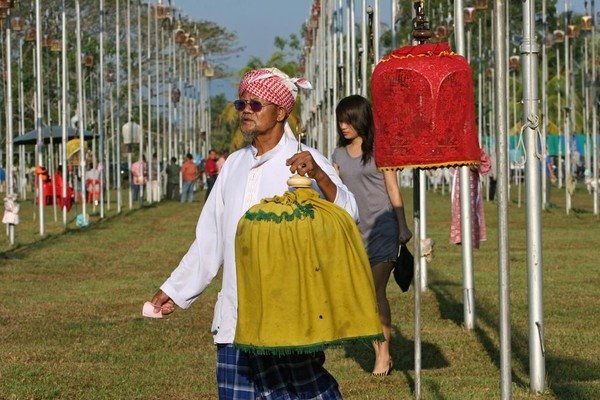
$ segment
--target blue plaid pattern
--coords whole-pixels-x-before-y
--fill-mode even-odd
[[[342,399],[336,380],[323,366],[325,359],[323,351],[311,354],[295,354],[282,356],[262,355],[256,355],[240,351],[232,345],[219,345],[217,351],[217,378],[220,400],[303,400],[307,399],[320,400],[338,400]]]

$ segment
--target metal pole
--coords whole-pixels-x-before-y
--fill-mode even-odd
[[[378,64],[379,58],[379,48],[380,36],[379,32],[380,14],[379,0],[374,0],[373,5],[373,43],[374,65]]]
[[[357,81],[356,72],[356,40],[355,17],[355,0],[349,0],[350,9],[349,10],[349,24],[350,32],[349,30],[350,53],[350,62],[349,66],[350,78],[350,87],[351,93],[356,93],[356,79]]]
[[[146,178],[144,175],[145,170],[144,166],[148,166],[143,162],[144,152],[144,138],[143,129],[144,125],[143,120],[143,101],[142,88],[143,84],[142,69],[142,41],[141,18],[141,1],[138,0],[137,11],[137,35],[138,77],[138,114],[139,122],[138,120],[139,128],[139,153],[138,158],[140,163],[141,173],[142,177]],[[145,193],[144,186],[147,186],[147,182],[140,185],[139,196],[140,205],[143,201]]]
[[[533,0],[524,0],[523,5],[523,42],[521,46],[521,55],[523,62],[523,98],[525,126],[526,164],[526,178],[527,210],[526,214],[527,228],[527,245],[529,320],[529,342],[530,390],[536,393],[543,393],[545,385],[545,356],[543,340],[544,335],[543,318],[542,283],[541,221],[540,180],[539,145],[537,133],[538,125],[538,59],[539,47],[536,41],[535,30],[535,5]]]
[[[420,233],[418,237],[415,234],[415,240],[418,240],[419,245],[427,238],[427,204],[426,200],[427,192],[427,176],[424,170],[419,170],[419,178],[420,182],[419,185],[420,191],[419,195],[420,203],[420,227],[419,231]],[[427,291],[427,259],[424,257],[419,257],[421,276],[420,281],[414,281],[416,282],[420,282],[421,290],[423,291]]]
[[[565,171],[564,175],[565,191],[565,204],[566,214],[569,214],[571,207],[571,196],[569,191],[570,183],[572,178],[570,157],[571,159],[570,146],[571,128],[570,124],[571,118],[571,114],[574,110],[570,110],[571,86],[571,77],[570,52],[568,28],[570,21],[570,10],[568,10],[568,2],[565,0],[565,28],[567,31],[564,42],[565,78],[565,121],[564,144],[565,148],[564,157],[564,165]]]
[[[115,104],[116,115],[115,124],[115,145],[116,149],[115,156],[115,168],[117,172],[116,177],[117,211],[117,213],[121,213],[122,209],[122,189],[121,162],[121,130],[120,93],[121,77],[120,48],[120,0],[116,0],[115,7],[116,12],[115,35],[116,48],[115,55],[115,64],[116,68],[115,75],[116,82],[115,87]]]
[[[499,319],[501,391],[501,399],[507,400],[512,398],[511,351],[510,306],[510,274],[508,205],[509,201],[509,183],[507,146],[508,138],[507,116],[508,112],[506,82],[507,59],[506,46],[506,11],[507,5],[506,0],[496,0],[494,4],[493,32],[496,32],[494,39],[494,57],[496,64],[494,79],[495,89],[495,113],[497,165],[497,189],[498,249],[499,299]]]
[[[42,127],[43,123],[42,102],[42,93],[43,89],[42,78],[41,57],[42,43],[42,34],[41,15],[40,0],[36,0],[36,52],[35,50],[36,58],[35,62],[36,68],[36,128],[38,135],[38,141],[36,147],[36,157],[38,166],[43,166],[43,150]],[[36,177],[38,188],[38,196],[39,230],[40,236],[45,236],[44,215],[44,206],[45,200],[44,198],[42,174]]]
[[[598,146],[597,105],[597,90],[598,80],[596,74],[596,26],[595,1],[591,0],[591,13],[593,21],[592,28],[592,80],[593,84],[592,89],[592,139],[593,152],[592,159],[592,166],[593,172],[591,176],[593,177],[593,182],[596,182],[596,187],[593,193],[593,209],[594,215],[599,215],[599,197],[600,187],[598,177],[599,164],[598,163]]]
[[[421,225],[420,220],[421,216],[420,207],[420,169],[416,168],[413,171],[413,211],[414,233],[414,287],[414,355],[415,370],[414,385],[414,395],[417,400],[421,398],[421,368],[422,364],[421,335],[421,285],[418,283],[421,282],[421,264],[419,260],[422,258],[419,238],[420,238],[420,229]]]
[[[68,73],[67,54],[66,11],[65,0],[62,0],[61,17],[62,32],[61,41],[62,50],[61,51],[62,73],[62,80],[61,93],[62,99],[61,110],[62,116],[61,120],[62,132],[62,172],[61,170],[63,183],[61,196],[64,200],[62,205],[63,223],[63,227],[67,229],[67,200],[68,174],[66,147],[68,138],[67,133],[68,109],[68,89]]]
[[[84,182],[85,176],[85,167],[86,161],[84,143],[84,122],[83,110],[84,106],[83,95],[83,85],[81,59],[82,50],[81,43],[81,24],[80,1],[76,0],[75,4],[76,8],[76,39],[77,55],[76,59],[77,75],[77,84],[78,98],[77,117],[80,142],[80,161],[79,165],[81,185],[81,195],[82,225],[85,226],[88,224],[86,195],[86,190]]]
[[[463,292],[464,324],[465,329],[470,330],[474,329],[475,317],[474,285],[472,251],[472,229],[470,195],[470,166],[461,166],[459,171],[460,181],[461,222],[461,242],[462,258],[463,280]],[[463,0],[456,0],[454,4],[455,31],[457,54],[466,55],[464,40],[463,5]]]
[[[134,127],[132,119],[132,83],[131,46],[131,0],[126,0],[127,6],[126,10],[127,16],[126,28],[127,60],[127,100],[129,135],[130,133],[129,142],[126,144],[127,148],[128,180],[128,200],[129,209],[133,209],[132,188],[132,175],[131,171],[132,161],[131,147],[137,131]]]
[[[6,193],[10,198],[14,194],[13,169],[14,165],[13,158],[13,138],[14,134],[13,129],[13,112],[12,79],[12,48],[10,14],[10,8],[7,9],[6,28],[5,34],[6,36],[6,61],[5,65],[6,69],[6,138],[5,136],[6,144]],[[15,224],[7,224],[7,229],[10,245],[15,245]]]
[[[19,112],[20,118],[19,135],[23,135],[25,132],[24,118],[25,113],[24,108],[24,90],[23,67],[23,44],[24,40],[22,37],[19,42]],[[25,151],[24,146],[19,146],[19,192],[21,200],[26,200],[27,191],[25,182],[26,176]]]
[[[362,0],[361,13],[361,40],[362,44],[361,63],[361,92],[363,97],[368,98],[368,90],[367,73],[368,55],[370,51],[368,43],[367,26],[367,4],[366,0]]]
[[[104,66],[104,39],[105,19],[104,0],[100,0],[99,4],[100,20],[99,47],[99,54],[100,62],[99,73],[100,77],[99,82],[100,99],[99,104],[98,118],[99,140],[99,159],[102,164],[102,168],[99,168],[100,194],[99,193],[100,213],[100,218],[104,218],[105,214],[104,197],[104,191],[107,186],[105,178],[105,168],[108,167],[107,157],[105,153],[105,117],[104,113],[105,109],[105,88],[104,83],[105,79]]]
[[[541,145],[542,149],[542,158],[541,162],[542,178],[541,182],[542,186],[542,208],[546,209],[548,205],[548,201],[547,196],[548,192],[547,181],[548,177],[547,164],[548,151],[546,143],[547,133],[547,129],[549,121],[548,114],[548,100],[547,91],[545,90],[541,92],[542,98],[542,141]],[[548,82],[548,67],[547,52],[545,43],[548,30],[546,15],[546,0],[542,0],[542,30],[544,37],[543,36],[542,53],[542,82]]]
[[[351,51],[350,28],[353,23],[350,18],[350,2],[353,0],[346,0],[347,7],[344,11],[345,31],[346,35],[345,36],[344,44],[345,52],[344,62],[345,74],[344,84],[345,90],[345,96],[348,96],[352,94],[351,77],[351,73],[350,69],[352,68],[351,61]]]
[[[397,4],[397,0],[391,0],[391,24],[390,22],[391,30],[391,42],[392,50],[396,49],[397,45],[396,42],[396,26]]]

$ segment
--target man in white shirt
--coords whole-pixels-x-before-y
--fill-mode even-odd
[[[237,317],[237,298],[235,248],[235,236],[238,222],[247,210],[264,198],[282,194],[288,190],[287,180],[292,173],[305,174],[312,178],[313,188],[323,197],[347,210],[354,219],[359,219],[354,197],[342,183],[329,161],[315,149],[303,145],[304,151],[297,153],[298,143],[286,121],[293,108],[298,88],[310,89],[310,83],[304,79],[291,78],[274,68],[250,71],[244,76],[239,86],[239,98],[234,105],[239,114],[240,128],[250,145],[231,154],[226,161],[200,215],[196,230],[196,238],[178,266],[151,300],[156,312],[171,313],[176,307],[188,308],[214,278],[223,264],[222,287],[215,306],[212,330],[217,348],[217,378],[219,389],[219,398],[224,399],[286,398],[342,399],[337,382],[323,366],[325,359],[324,352],[284,356],[258,355],[243,352],[233,346]]]

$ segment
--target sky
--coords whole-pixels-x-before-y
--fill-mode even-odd
[[[246,66],[250,57],[255,56],[265,61],[274,51],[274,38],[279,36],[287,39],[291,33],[299,34],[302,25],[308,18],[313,0],[173,0],[172,4],[193,20],[209,20],[237,34],[239,45],[246,48],[239,56],[233,56],[224,62],[234,72]],[[228,100],[233,100],[235,82],[222,79],[216,79],[211,84],[211,96],[224,92]]]

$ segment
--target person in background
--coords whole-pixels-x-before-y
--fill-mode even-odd
[[[158,179],[159,175],[159,172],[162,168],[162,162],[159,163],[157,156],[157,153],[153,153],[150,165],[149,172],[149,181],[147,187],[148,192],[146,197],[152,202],[156,202],[160,201],[159,190],[159,183]]]
[[[373,158],[374,126],[371,105],[367,99],[357,94],[341,99],[336,108],[338,139],[338,146],[333,152],[332,161],[343,182],[355,196],[360,216],[359,228],[363,237],[372,270],[380,318],[385,338],[385,342],[373,342],[375,359],[372,376],[387,376],[394,365],[390,352],[390,344],[392,327],[390,306],[387,297],[386,288],[398,254],[400,244],[406,244],[413,236],[406,223],[403,199],[399,188],[396,171],[379,171]]]
[[[249,145],[233,153],[228,157],[200,215],[196,229],[197,235],[188,252],[151,300],[156,313],[170,314],[176,306],[188,309],[223,267],[222,286],[215,307],[212,331],[217,349],[217,378],[219,399],[315,399],[330,400],[342,398],[336,380],[324,367],[325,355],[322,351],[304,354],[264,355],[245,352],[233,346],[237,317],[237,294],[235,240],[238,222],[248,209],[265,198],[281,195],[289,189],[287,181],[292,172],[312,177],[312,187],[324,198],[345,209],[356,220],[358,216],[354,197],[342,183],[327,158],[314,149],[304,146],[305,151],[297,152],[298,143],[286,121],[294,106],[298,87],[311,88],[305,79],[291,78],[274,68],[248,71],[242,79],[239,89],[239,99],[234,102],[239,118],[240,128]]]
[[[0,193],[2,193],[6,191],[6,172],[3,166],[0,165]]]
[[[188,202],[192,202],[194,194],[194,185],[200,174],[197,166],[194,162],[192,154],[188,153],[186,156],[186,160],[181,168],[182,186],[180,201],[181,203]]]
[[[176,157],[172,157],[169,164],[167,166],[165,171],[167,180],[166,185],[166,196],[165,196],[167,200],[175,200],[179,199],[179,191],[180,177],[181,167],[178,165]]]
[[[205,196],[205,200],[208,198],[218,176],[217,155],[216,151],[211,149],[208,154],[208,156],[204,168],[204,172],[206,179],[207,188]]]
[[[142,159],[136,161],[131,165],[132,187],[132,199],[135,203],[137,201],[143,202],[143,196],[141,196],[142,191],[148,177],[148,172],[146,160],[145,156],[142,156]]]
[[[227,157],[227,152],[228,151],[224,150],[220,152],[218,158],[216,162],[217,170],[217,174],[220,173],[220,172]]]

